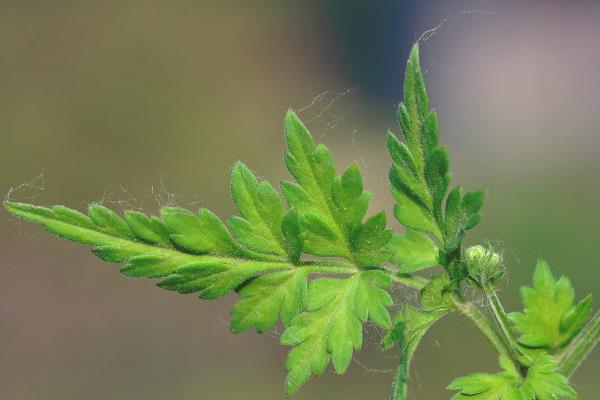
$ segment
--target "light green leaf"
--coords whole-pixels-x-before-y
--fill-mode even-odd
[[[110,210],[100,205],[90,205],[89,216],[61,206],[46,208],[25,204],[8,202],[4,205],[14,215],[40,224],[51,232],[70,240],[95,246],[92,251],[101,259],[108,262],[125,263],[121,273],[132,277],[165,278],[157,284],[165,289],[186,293],[198,292],[201,298],[210,299],[220,297],[242,285],[253,278],[259,277],[254,285],[249,285],[244,293],[252,294],[261,282],[276,282],[282,275],[261,279],[263,274],[283,270],[294,276],[297,283],[295,292],[292,286],[286,285],[282,288],[275,285],[270,286],[273,291],[269,296],[282,302],[266,310],[264,305],[253,304],[255,308],[263,307],[263,312],[242,319],[238,311],[235,326],[240,330],[246,323],[263,330],[274,326],[273,318],[281,316],[288,323],[304,307],[300,276],[306,277],[305,269],[295,269],[288,259],[289,255],[277,255],[257,252],[243,247],[234,240],[220,220],[208,210],[202,209],[198,215],[182,208],[165,208],[161,210],[162,220],[156,217],[149,217],[137,212],[127,212],[125,221]],[[293,236],[293,218],[291,217],[286,230],[291,232],[287,236]],[[248,300],[244,304],[237,310],[248,309]],[[285,234],[281,233],[282,243],[286,243]],[[264,287],[260,292],[264,295],[268,287]]]
[[[404,140],[404,144],[390,132],[387,137],[387,146],[393,162],[389,177],[393,194],[396,200],[395,215],[399,222],[409,229],[429,234],[436,238],[445,253],[452,253],[460,246],[466,230],[473,228],[481,219],[480,211],[483,200],[483,191],[469,192],[463,196],[460,188],[456,188],[447,196],[450,180],[449,163],[446,149],[439,146],[439,133],[437,113],[429,108],[429,101],[419,62],[419,47],[416,43],[411,52],[407,65],[404,84],[404,102],[398,106],[398,118]],[[421,264],[427,264],[426,260],[411,260],[418,270]]]
[[[388,260],[384,247],[391,237],[391,231],[385,228],[385,216],[380,212],[363,224],[361,223],[369,205],[371,194],[363,190],[363,180],[357,165],[352,165],[340,176],[336,176],[333,158],[326,146],[316,144],[307,129],[294,112],[289,111],[285,120],[285,132],[288,151],[285,156],[286,167],[295,179],[297,183],[287,182],[282,183],[282,190],[290,206],[299,210],[305,252],[317,256],[346,258],[362,266],[376,266]]]
[[[504,357],[500,357],[500,364],[503,370],[495,374],[483,373],[477,373],[455,379],[449,384],[448,389],[460,391],[452,397],[452,400],[535,400],[535,397],[526,396],[521,386],[522,380],[513,363]]]
[[[450,310],[454,308],[454,303],[452,294],[448,289],[451,281],[447,275],[439,275],[431,278],[427,284],[421,291],[421,295],[420,300],[422,308],[426,310]]]
[[[161,210],[163,219],[143,217],[138,213],[128,212],[126,222],[113,212],[105,207],[95,204],[90,206],[89,217],[61,206],[49,208],[20,203],[5,202],[6,208],[16,216],[38,223],[49,231],[67,239],[86,244],[94,245],[94,253],[104,261],[132,263],[123,270],[137,276],[164,276],[179,272],[188,274],[190,270],[206,268],[208,270],[237,267],[243,264],[250,270],[265,269],[280,269],[288,266],[284,258],[279,259],[272,255],[258,253],[245,249],[235,242],[221,221],[208,210],[202,209],[198,215],[182,208],[165,208]],[[154,266],[164,271],[159,274],[153,270]]]
[[[393,235],[393,230],[386,228],[386,217],[383,211],[371,217],[364,223],[359,223],[355,224],[350,234],[350,242],[354,255],[356,261],[361,265],[367,267],[373,267],[385,263],[389,258],[391,254],[386,247]]]
[[[554,352],[567,345],[582,328],[589,319],[592,311],[592,295],[588,296],[575,306],[574,303],[575,293],[568,278],[562,277],[556,280],[546,262],[539,260],[533,278],[533,287],[521,287],[521,295],[524,307],[524,313],[517,312],[509,314],[510,319],[521,334],[519,340],[520,344],[529,348],[539,348]]]
[[[279,195],[267,181],[259,182],[251,171],[243,163],[238,163],[233,167],[231,186],[232,197],[241,215],[229,217],[229,225],[239,241],[244,245],[259,252],[283,255],[290,253],[282,231],[282,224],[285,213]]]
[[[242,332],[254,327],[260,333],[271,331],[280,317],[286,327],[295,316],[301,312],[306,300],[308,270],[304,268],[298,268],[294,270],[278,272],[260,276],[242,287],[239,293],[243,298],[231,310],[232,318],[231,325],[233,332]]]
[[[428,236],[417,231],[408,230],[405,235],[393,237],[388,244],[388,248],[392,254],[390,260],[393,263],[400,266],[400,273],[410,273],[424,269],[432,266],[439,265],[439,251],[436,245]]]
[[[127,223],[136,236],[136,237],[149,243],[158,245],[169,246],[171,242],[169,237],[169,233],[161,220],[156,217],[149,217],[141,212],[133,211],[125,211],[125,218]]]
[[[400,190],[395,190],[392,186],[392,192],[396,201],[394,208],[394,215],[399,222],[407,228],[417,231],[428,233],[434,237],[441,243],[443,243],[443,234],[435,219],[428,211],[421,207],[412,199]]]
[[[250,256],[251,252],[243,248],[237,243],[234,240],[221,220],[209,210],[203,208],[196,214],[186,209],[174,207],[168,207],[161,209],[162,219],[164,224],[169,231],[171,241],[177,246],[191,253],[199,254],[206,253],[221,255],[235,256],[239,256],[243,257]]]
[[[268,271],[288,268],[288,264],[267,263],[258,261],[234,262],[227,262],[223,260],[216,261],[202,261],[177,267],[174,272],[157,284],[162,288],[179,292],[183,294],[199,292],[201,298],[208,299],[214,299],[222,296],[238,287],[248,280]]]
[[[559,372],[557,366],[550,355],[542,354],[533,361],[527,372],[527,376],[523,378],[509,359],[500,356],[500,364],[503,370],[495,374],[477,373],[455,379],[447,388],[460,391],[451,400],[544,400],[573,399],[577,398],[577,394],[568,382],[567,378]]]
[[[288,372],[286,387],[289,394],[294,392],[313,375],[321,375],[331,360],[337,374],[343,374],[348,367],[354,351],[362,347],[362,324],[369,319],[381,327],[390,328],[391,324],[389,314],[386,308],[392,304],[392,299],[385,289],[392,283],[389,276],[380,271],[373,270],[359,273],[347,279],[321,278],[311,282],[309,286],[307,311],[296,316],[281,337],[281,344],[295,346],[288,354],[286,365]]]
[[[526,379],[523,385],[524,391],[529,395],[531,399],[544,400],[567,399],[573,399],[577,398],[577,394],[569,383],[567,378],[561,373],[559,368],[555,363],[552,356],[548,354],[542,354],[534,360],[533,364],[529,367]]]

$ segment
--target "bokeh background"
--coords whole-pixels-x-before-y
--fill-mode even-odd
[[[393,110],[400,99],[404,65],[411,43],[432,27],[440,28],[425,35],[422,52],[432,103],[439,110],[443,142],[449,146],[456,184],[490,188],[483,223],[467,238],[470,243],[490,240],[503,250],[510,272],[500,287],[508,309],[518,309],[518,286],[528,283],[537,257],[546,257],[556,272],[570,275],[580,298],[590,292],[599,295],[598,230],[600,95],[600,3],[591,1],[231,1],[0,1],[0,190],[11,199],[47,205],[58,203],[81,209],[94,200],[119,210],[133,207],[155,213],[162,205],[205,206],[224,216],[234,211],[228,192],[230,166],[239,159],[273,182],[284,180],[282,118],[287,107],[297,109],[317,138],[332,148],[340,168],[354,161],[363,167],[368,188],[375,193],[372,210],[392,208],[385,179],[390,161],[383,146],[386,129],[397,131]],[[162,291],[149,282],[122,278],[115,267],[102,264],[84,248],[53,237],[37,227],[18,222],[0,210],[0,398],[20,400],[48,399],[283,399],[285,349],[277,343],[277,335],[230,334],[228,310],[235,297],[210,302]],[[453,315],[439,323],[424,341],[414,364],[411,392],[413,399],[445,399],[451,396],[444,388],[453,377],[477,370],[497,370],[495,354],[466,320]],[[366,345],[344,378],[328,373],[302,388],[295,399],[386,399],[397,354],[377,352],[380,333],[370,328]],[[595,353],[573,379],[583,399],[597,399],[600,354]],[[414,293],[399,290],[395,295],[403,301],[414,301]]]

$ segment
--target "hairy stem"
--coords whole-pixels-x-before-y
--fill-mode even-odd
[[[305,261],[300,264],[305,265],[311,266],[332,267],[343,267],[347,269],[350,269],[355,272],[359,270],[353,263],[343,260],[335,259],[330,260],[315,260]]]
[[[343,267],[329,266],[325,266],[308,264],[306,267],[311,273],[338,274],[354,274],[360,271],[355,268]]]
[[[458,298],[454,297],[454,303],[456,308],[460,313],[469,318],[488,340],[500,355],[507,357],[515,362],[514,353],[490,321],[481,310],[471,303],[467,302],[461,302]]]
[[[407,393],[407,385],[406,385],[408,374],[408,359],[401,354],[399,359],[399,363],[394,375],[392,383],[392,392],[388,400],[402,400],[406,399]],[[404,351],[401,347],[399,351]]]
[[[307,261],[302,263],[301,265],[308,268],[312,273],[329,273],[352,274],[360,272],[362,270],[351,263],[341,260],[316,260],[312,261]],[[399,275],[393,271],[385,270],[390,276],[393,282],[412,288],[420,290],[426,286],[429,281],[428,279],[419,276],[405,275]]]
[[[564,352],[560,357],[558,361],[559,365],[566,376],[570,377],[592,351],[600,339],[600,309],[592,318],[585,327],[568,346]]]
[[[426,286],[429,281],[428,279],[419,276],[401,275],[391,274],[392,280],[397,283],[411,288],[418,289],[422,289]]]
[[[511,354],[511,359],[516,360],[518,357],[518,350],[517,342],[505,311],[495,290],[491,285],[487,285],[484,289],[485,295],[495,320],[500,329],[505,343]]]

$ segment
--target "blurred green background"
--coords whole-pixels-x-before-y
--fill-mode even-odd
[[[0,2],[0,188],[10,199],[48,205],[58,203],[80,209],[93,200],[117,209],[138,208],[155,213],[160,206],[175,204],[191,208],[205,206],[224,216],[234,211],[228,192],[230,166],[239,159],[273,182],[284,180],[282,118],[287,107],[297,109],[317,138],[331,147],[340,168],[355,160],[365,170],[367,187],[375,193],[372,209],[392,209],[385,178],[390,163],[383,144],[386,129],[397,130],[393,109],[401,97],[402,73],[411,43],[427,30],[446,21],[424,44],[422,52],[432,103],[439,110],[443,142],[449,146],[456,184],[490,188],[483,222],[468,238],[469,244],[489,239],[503,250],[510,271],[500,288],[509,310],[518,308],[518,286],[528,283],[537,257],[547,258],[555,272],[571,276],[579,298],[590,291],[599,296],[598,227],[600,124],[600,52],[600,3],[589,1],[288,1],[4,1]],[[84,248],[53,237],[37,227],[17,222],[4,211],[0,212],[0,398],[20,400],[47,399],[282,399],[286,349],[277,344],[277,335],[231,335],[227,327],[233,296],[213,303],[162,291],[151,282],[122,278],[115,267],[102,264]],[[453,377],[480,369],[497,370],[495,355],[467,320],[453,316],[437,324],[416,355],[411,390],[413,399],[445,399],[451,396],[444,388]],[[368,329],[366,345],[344,378],[328,373],[304,386],[295,399],[386,399],[396,353],[378,354],[379,331]],[[597,398],[600,354],[595,353],[573,379],[583,399]],[[411,291],[397,290],[401,301],[415,301]]]

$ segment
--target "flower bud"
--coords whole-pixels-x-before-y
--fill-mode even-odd
[[[478,263],[485,257],[487,252],[485,248],[481,245],[475,245],[477,246],[472,246],[467,249],[465,254],[467,262],[470,263]]]
[[[486,248],[481,245],[477,245],[468,248],[465,253],[465,262],[469,276],[478,286],[482,287],[489,283],[492,283],[502,276],[501,261],[502,261],[501,256],[490,247]]]

